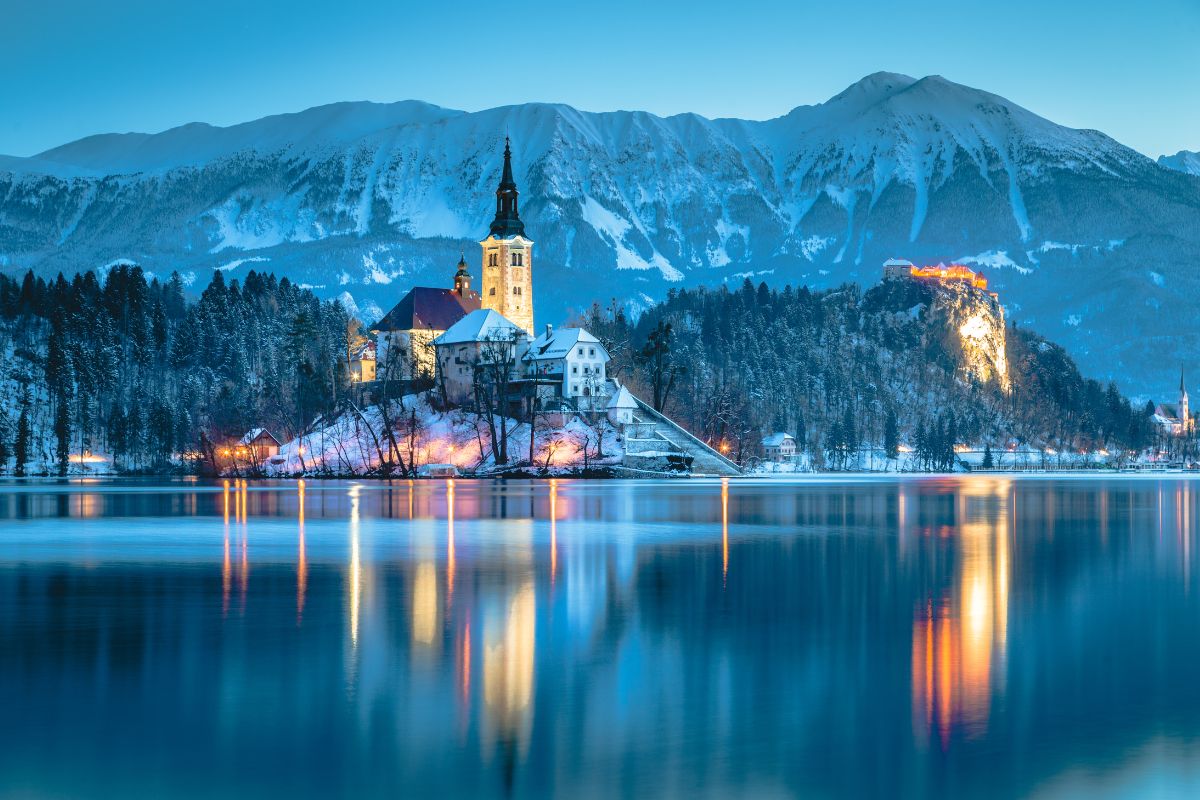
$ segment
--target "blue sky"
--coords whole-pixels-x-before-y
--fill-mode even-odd
[[[587,110],[641,109],[663,114],[693,111],[708,116],[775,117],[798,105],[822,102],[862,76],[882,69],[919,77],[931,73],[998,94],[1062,124],[1099,129],[1151,156],[1200,147],[1200,0],[1146,0],[1138,3],[1013,0],[1003,3],[860,0],[856,2],[765,1],[717,2],[474,2],[236,2],[212,0],[187,4],[144,0],[6,0],[0,41],[0,153],[25,156],[95,132],[157,131],[195,120],[224,125],[341,100],[419,100],[469,110],[537,100],[565,102]]]

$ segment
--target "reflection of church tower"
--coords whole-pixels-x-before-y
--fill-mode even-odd
[[[525,238],[524,226],[518,215],[518,192],[512,172],[510,143],[506,137],[502,177],[496,192],[496,213],[487,238],[480,243],[483,253],[482,307],[497,311],[533,336],[532,249],[534,242]]]
[[[1186,388],[1183,369],[1181,367],[1181,374],[1179,390],[1180,391],[1177,415],[1181,425],[1181,433],[1185,435],[1191,433],[1193,429],[1189,406],[1189,400]]]

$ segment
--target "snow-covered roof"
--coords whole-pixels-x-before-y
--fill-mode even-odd
[[[506,341],[511,339],[515,332],[520,332],[522,336],[528,336],[518,326],[494,310],[488,309],[479,309],[466,315],[434,340],[434,345],[444,345],[490,341]]]
[[[767,436],[762,439],[762,446],[767,447],[779,447],[783,445],[785,441],[790,440],[794,441],[794,437],[785,432],[777,432]]]
[[[896,259],[892,258],[884,262],[884,267],[911,267],[915,265],[912,262],[904,259]]]
[[[578,328],[562,328],[560,329],[551,329],[534,339],[525,357],[528,360],[534,360],[557,359],[565,357],[577,344],[584,343],[598,348],[601,352],[603,360],[607,361],[610,357],[606,350],[596,337],[584,329]]]
[[[637,408],[638,404],[636,400],[628,390],[622,385],[617,392],[613,394],[606,407],[610,409],[617,408]]]
[[[260,427],[249,430],[238,443],[242,445],[249,445],[261,437],[265,436],[278,445],[278,440],[264,428]]]

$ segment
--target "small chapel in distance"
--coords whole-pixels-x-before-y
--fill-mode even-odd
[[[372,332],[376,338],[376,367],[373,377],[385,380],[433,379],[435,371],[434,341],[470,313],[481,309],[495,311],[533,337],[532,251],[534,242],[526,237],[524,225],[519,217],[518,190],[513,176],[511,146],[506,136],[501,179],[496,192],[496,210],[486,238],[479,243],[482,250],[482,284],[479,292],[471,289],[472,278],[463,254],[458,263],[451,288],[414,287],[385,315]]]

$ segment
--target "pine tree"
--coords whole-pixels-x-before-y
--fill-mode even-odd
[[[899,439],[897,427],[897,421],[894,409],[889,406],[885,415],[884,430],[884,447],[886,459],[894,459],[898,458],[899,452]]]
[[[986,444],[981,465],[982,469],[994,469],[994,460],[992,451],[990,447],[990,443]]]
[[[30,456],[31,440],[30,402],[29,389],[26,387],[23,394],[20,413],[18,420],[14,450],[15,460],[14,475],[18,477],[25,477],[28,460]]]

